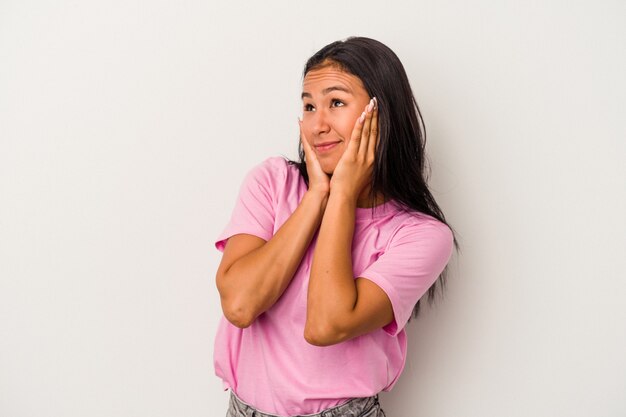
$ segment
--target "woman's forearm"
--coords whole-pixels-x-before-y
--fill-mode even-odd
[[[308,291],[307,318],[305,333],[307,340],[314,342],[322,335],[333,335],[334,339],[340,340],[344,338],[342,324],[346,322],[357,302],[357,290],[353,273],[351,252],[355,221],[356,201],[340,194],[331,194],[320,228],[312,265]]]
[[[217,285],[226,318],[238,327],[247,327],[261,314],[268,309],[277,301],[289,284],[321,221],[328,197],[326,193],[309,190],[304,196],[297,208],[271,239],[230,263],[220,266],[217,273]]]

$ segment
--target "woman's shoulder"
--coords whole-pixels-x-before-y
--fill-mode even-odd
[[[275,174],[281,173],[284,175],[299,173],[297,165],[293,162],[289,160],[282,156],[272,156],[264,160],[253,168],[253,171],[256,170],[274,173]]]
[[[396,232],[402,235],[417,235],[423,238],[427,236],[430,238],[435,239],[452,244],[454,236],[452,230],[447,224],[431,215],[418,211],[398,209],[399,210],[397,215],[400,221],[397,227]]]
[[[254,178],[258,181],[271,182],[269,183],[282,182],[288,177],[298,173],[298,167],[282,156],[274,156],[266,159],[259,163],[249,170],[248,174],[248,178]]]
[[[259,171],[262,172],[271,172],[275,173],[279,172],[284,171],[288,168],[288,161],[284,158],[280,156],[273,156],[267,158],[261,162],[256,164],[251,170],[251,172]]]
[[[272,200],[296,196],[301,192],[302,187],[306,188],[297,166],[282,156],[276,156],[267,158],[250,169],[245,177],[243,187],[256,194],[262,194],[267,196],[271,196]]]

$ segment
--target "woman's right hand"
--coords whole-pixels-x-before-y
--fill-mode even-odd
[[[300,132],[300,139],[305,155],[305,159],[309,181],[309,190],[319,192],[328,195],[330,192],[330,177],[323,171],[315,153],[311,146],[302,129],[302,122],[299,118]]]

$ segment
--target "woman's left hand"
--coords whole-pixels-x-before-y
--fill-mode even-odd
[[[375,152],[378,139],[378,108],[376,98],[372,98],[364,111],[356,121],[346,150],[340,159],[332,175],[330,186],[331,194],[341,194],[356,202],[362,191],[371,183],[375,156]]]

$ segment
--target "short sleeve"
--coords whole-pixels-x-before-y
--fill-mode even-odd
[[[363,271],[359,276],[374,282],[385,291],[391,302],[394,314],[394,321],[383,328],[392,336],[398,335],[410,318],[415,304],[428,290],[435,282],[445,267],[451,257],[453,245],[453,236],[451,230],[443,223],[433,219],[425,222],[403,225],[393,235],[384,253],[372,264]]]
[[[223,251],[228,239],[237,234],[248,234],[256,236],[267,241],[272,237],[274,230],[276,202],[276,186],[284,181],[286,161],[282,158],[277,157],[268,159],[248,172],[241,186],[238,197],[229,222],[226,227],[216,240],[215,245],[218,250]]]

